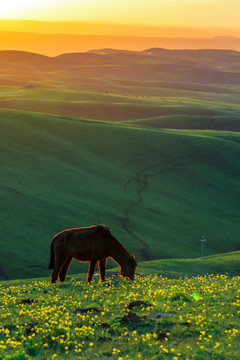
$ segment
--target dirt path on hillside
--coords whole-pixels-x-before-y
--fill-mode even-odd
[[[144,173],[145,169],[144,169],[137,172],[136,176],[133,180],[137,183],[138,187],[137,194],[137,199],[136,201],[131,203],[127,209],[125,211],[125,216],[122,220],[122,225],[123,229],[127,232],[140,243],[142,247],[140,251],[141,255],[144,260],[150,260],[151,258],[149,247],[146,243],[129,229],[129,214],[131,211],[142,203],[142,193],[145,189],[147,187],[148,181],[148,175],[144,175]],[[128,180],[124,188],[125,192],[129,184],[132,179]]]
[[[128,207],[125,211],[124,217],[122,220],[122,225],[123,229],[131,235],[135,239],[141,244],[141,248],[140,253],[142,257],[145,261],[153,259],[152,258],[148,244],[141,238],[134,233],[134,232],[129,229],[130,213],[137,207],[141,205],[143,199],[142,198],[143,193],[146,189],[148,185],[149,178],[151,177],[170,170],[175,167],[179,165],[179,163],[183,164],[184,160],[182,157],[176,157],[171,159],[166,162],[162,162],[150,165],[147,167],[137,171],[135,176],[127,181],[124,187],[124,191],[126,194],[127,189],[131,182],[134,182],[137,186],[137,200],[130,203]]]
[[[145,261],[153,259],[152,258],[148,244],[141,238],[129,229],[130,213],[137,207],[141,205],[142,201],[142,196],[148,185],[149,178],[172,170],[177,167],[181,166],[185,166],[194,162],[199,161],[199,157],[203,158],[207,156],[213,156],[218,153],[224,151],[228,145],[224,145],[215,150],[211,152],[207,151],[202,151],[200,156],[199,151],[191,152],[182,156],[178,156],[171,159],[154,164],[140,170],[136,173],[135,177],[128,179],[124,187],[124,192],[126,193],[129,186],[132,181],[137,185],[137,200],[130,203],[126,210],[125,209],[124,217],[122,220],[122,226],[124,230],[128,233],[141,244],[141,248],[140,253],[142,257]],[[186,155],[188,156],[186,159]]]
[[[132,231],[129,229],[130,213],[137,207],[141,205],[143,200],[142,196],[148,185],[149,178],[151,177],[170,170],[175,167],[179,165],[180,159],[183,165],[183,158],[176,157],[171,159],[166,162],[157,163],[149,166],[136,172],[135,176],[127,181],[124,187],[124,192],[126,193],[129,186],[132,181],[137,185],[137,200],[130,203],[124,214],[125,215],[122,221],[122,226],[125,231],[129,233],[132,237],[138,241],[141,245],[140,253],[144,261],[151,260],[152,258],[148,244],[144,240],[138,236]]]

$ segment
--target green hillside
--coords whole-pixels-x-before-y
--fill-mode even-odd
[[[191,259],[166,259],[146,261],[139,261],[136,269],[135,278],[151,276],[153,277],[157,276],[169,279],[176,279],[198,277],[212,275],[226,275],[230,277],[240,276],[240,251],[235,251],[233,252],[225,253]],[[0,280],[0,286],[15,286],[28,285],[35,281],[45,281],[50,283],[50,277],[39,277],[37,278],[5,280]],[[81,281],[83,285],[86,283],[87,273],[80,273],[70,274],[70,271],[65,279],[66,285],[74,279],[77,281]],[[120,280],[121,278],[118,266],[112,267],[108,266],[106,273],[106,281],[113,278]],[[99,275],[97,267],[92,281],[93,282],[99,282]],[[57,285],[64,287],[65,285],[57,281]]]
[[[211,256],[207,256],[202,258],[188,259],[175,259],[155,260],[139,263],[139,267],[138,270],[143,274],[156,274],[170,278],[174,278],[200,276],[211,274],[217,275],[218,274],[227,274],[230,276],[240,276],[240,251],[235,251],[235,252],[220,254]]]
[[[95,89],[99,92],[91,91],[81,91],[66,89],[25,89],[14,86],[0,87],[0,107],[2,108],[61,115],[66,116],[72,116],[89,119],[113,122],[127,122],[139,125],[161,128],[184,129],[196,129],[215,130],[240,131],[240,113],[239,90],[235,89],[228,93],[229,89],[225,87],[225,94],[211,93],[208,88],[201,92],[161,88],[162,84],[149,94],[149,90],[154,88],[146,87],[140,82],[131,87],[125,86],[125,94],[123,85],[122,93],[118,94],[119,90],[113,87],[113,93],[108,92],[102,93],[99,88]],[[138,93],[138,89],[142,95],[133,95]],[[83,86],[88,87],[84,83]]]
[[[81,91],[44,89],[25,89],[17,87],[0,87],[0,108],[29,111],[42,113],[55,114],[66,116],[74,116],[82,118],[107,121],[112,122],[128,122],[151,127],[181,129],[196,129],[217,130],[240,131],[240,109],[239,94],[213,94],[204,92],[196,95],[194,91],[159,89],[165,97],[160,97],[155,95],[149,96],[145,95],[139,96],[92,92]],[[147,90],[143,88],[143,93],[147,94]],[[141,82],[138,87],[141,88]]]
[[[179,129],[195,129],[240,131],[240,103],[239,99],[240,89],[240,70],[239,66],[240,52],[220,50],[178,51],[162,49],[149,49],[142,52],[122,51],[111,49],[103,49],[82,53],[63,54],[55,57],[51,57],[20,51],[0,51],[0,108],[29,111],[113,122],[129,122],[151,127]],[[26,84],[34,84],[34,88],[26,88]]]
[[[1,244],[0,263],[2,277],[17,278],[48,276],[49,243],[54,234],[66,228],[102,223],[108,224],[115,235],[129,251],[135,253],[138,261],[165,258],[192,258],[201,256],[201,236],[206,236],[205,255],[234,251],[240,248],[238,211],[240,203],[238,182],[240,171],[239,159],[240,151],[240,134],[231,132],[172,130],[165,130],[121,124],[84,120],[77,118],[18,111],[0,110],[1,130],[0,134],[1,158],[1,194],[2,204],[0,244]],[[71,272],[85,271],[87,266],[76,263],[71,266]]]
[[[48,264],[50,239],[58,232],[65,228],[102,223],[106,223],[129,251],[135,253],[138,261],[165,259],[165,266],[175,266],[184,274],[183,258],[198,258],[201,254],[201,239],[203,235],[207,238],[205,256],[240,250],[238,213],[240,202],[238,183],[240,172],[239,158],[240,126],[240,84],[239,52],[222,50],[174,51],[153,48],[142,52],[121,51],[108,49],[50,57],[21,51],[0,51],[0,154],[1,174],[0,191],[1,195],[0,278],[29,278],[49,275]],[[86,271],[87,265],[74,263],[71,268],[72,272]],[[199,272],[203,270],[194,263]],[[34,84],[32,89],[25,84]]]

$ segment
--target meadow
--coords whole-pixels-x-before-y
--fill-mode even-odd
[[[185,50],[173,51],[162,49],[150,49],[141,52],[123,51],[108,49],[102,49],[85,53],[65,54],[53,57],[48,57],[43,55],[16,51],[0,51],[1,72],[0,77],[0,107],[4,108],[70,116],[82,118],[115,122],[129,122],[146,126],[164,128],[219,130],[239,131],[239,113],[240,109],[239,94],[240,90],[239,85],[240,78],[239,69],[239,53],[235,51],[202,50],[196,51]],[[24,89],[26,83],[35,83],[36,89]]]
[[[225,274],[208,275],[170,279],[159,274],[148,275],[138,272],[134,282],[109,274],[105,283],[99,283],[97,276],[90,285],[84,285],[84,279],[80,276],[68,277],[66,283],[51,285],[48,279],[38,279],[4,282],[0,282],[0,359],[111,359],[115,360],[138,359],[169,359],[173,360],[188,359],[210,359],[223,360],[239,358],[240,304],[239,276],[231,277]]]
[[[116,51],[109,48],[86,53],[68,54],[52,57],[23,52],[0,51],[0,105],[1,223],[0,280],[0,359],[111,359],[115,360],[156,359],[214,359],[218,360],[239,359],[239,291],[240,258],[239,225],[240,129],[240,92],[239,53],[234,51],[170,51],[162,49],[149,49],[143,52]],[[134,283],[116,275],[116,264],[109,260],[107,266],[112,268],[105,283],[99,283],[98,273],[90,285],[85,286],[87,266],[73,261],[66,282],[50,285],[50,272],[48,268],[50,239],[62,229],[103,223],[107,225],[130,253],[135,253],[139,265]],[[204,244],[204,257],[200,259],[202,235],[208,240]],[[35,84],[33,88],[26,88],[25,84]]]
[[[135,252],[138,262],[162,259],[192,259],[201,256],[201,237],[206,236],[205,256],[240,250],[240,245],[238,237],[240,228],[238,213],[240,200],[238,182],[240,174],[239,160],[239,53],[234,51],[203,50],[199,51],[172,51],[161,49],[151,49],[142,52],[120,51],[105,49],[77,54],[64,54],[54,57],[24,52],[0,51],[0,110],[1,184],[0,191],[2,202],[1,226],[0,279],[17,279],[48,276],[49,245],[52,237],[65,228],[103,223],[109,226],[114,234],[130,252]],[[74,262],[69,270],[73,273],[86,271],[86,265]],[[34,82],[36,88],[28,89],[23,85]]]
[[[134,252],[138,260],[151,260],[165,258],[190,258],[199,257],[201,253],[201,239],[203,235],[208,239],[205,248],[205,256],[238,250],[239,223],[238,219],[239,197],[238,179],[240,170],[237,160],[239,156],[239,134],[228,132],[173,130],[154,129],[123,124],[117,124],[17,111],[1,110],[1,155],[2,179],[1,196],[4,200],[2,204],[2,231],[0,263],[9,278],[24,278],[36,276],[46,276],[50,273],[47,268],[49,257],[50,240],[58,232],[65,228],[103,223],[109,226],[114,234],[124,245],[130,253]],[[78,272],[86,266],[74,263],[70,271]]]

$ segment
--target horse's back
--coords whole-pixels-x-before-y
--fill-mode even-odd
[[[88,259],[97,258],[97,259],[108,256],[108,240],[105,233],[105,230],[101,225],[92,227],[75,229],[71,235],[69,243],[71,244],[71,251],[74,257],[80,260],[88,261]]]
[[[73,228],[64,230],[53,237],[54,247],[59,249],[59,251],[63,251],[67,253],[71,256],[81,261],[90,261],[93,259],[100,259],[109,256],[109,237],[108,235],[112,233],[109,228],[104,225],[96,225],[96,226]]]

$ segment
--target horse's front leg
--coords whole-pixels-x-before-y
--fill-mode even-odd
[[[69,268],[72,261],[72,257],[68,257],[63,266],[59,274],[59,278],[60,282],[63,282],[65,279]]]
[[[87,279],[86,284],[90,283],[91,280],[94,273],[95,268],[97,261],[90,261],[89,266],[88,275]]]
[[[99,271],[100,275],[100,279],[101,281],[105,281],[105,272],[106,258],[105,259],[99,260],[98,263]]]

